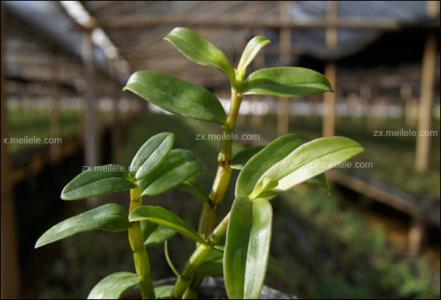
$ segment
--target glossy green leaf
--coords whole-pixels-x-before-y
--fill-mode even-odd
[[[174,188],[189,179],[199,175],[204,171],[204,165],[193,153],[187,150],[179,149],[175,149],[170,151],[161,164],[141,180],[140,187],[142,196],[155,196]]]
[[[65,220],[55,225],[48,230],[40,237],[36,243],[35,248],[37,248],[74,235],[81,232],[93,230],[118,231],[128,230],[129,226],[127,215],[127,211],[117,204],[109,203],[90,210]]]
[[[260,297],[267,269],[271,237],[272,217],[272,208],[268,200],[264,199],[256,199],[252,201],[246,197],[240,197],[235,199],[232,209],[227,232],[224,256],[224,277],[227,294],[230,299],[256,299]]]
[[[172,299],[172,297],[174,286],[172,285],[165,285],[163,286],[155,287],[154,291],[157,299]]]
[[[183,235],[189,238],[201,243],[206,243],[193,228],[178,216],[174,213],[164,208],[157,206],[143,206],[135,209],[130,213],[129,218],[130,222],[143,221],[147,221],[161,225],[170,228]]]
[[[276,96],[296,98],[333,90],[328,80],[320,73],[309,69],[298,67],[275,67],[273,68],[266,68],[255,71],[248,77],[242,91],[246,94],[255,94]]]
[[[176,231],[170,228],[153,223],[151,222],[145,221],[141,223],[141,230],[143,234],[144,238],[144,245],[150,247],[159,245],[168,240],[172,238],[176,233]]]
[[[137,274],[128,272],[118,272],[107,276],[100,281],[95,286],[88,295],[88,299],[119,299],[125,291],[135,286],[140,282],[140,278]]]
[[[259,181],[262,182],[266,180],[274,181],[278,182],[276,190],[284,191],[327,170],[332,168],[354,156],[362,152],[363,148],[360,144],[348,138],[336,136],[330,137],[320,138],[304,144],[293,151],[290,154],[267,170]]]
[[[251,158],[248,161],[239,175],[236,184],[235,193],[237,197],[250,195],[261,176],[273,165],[284,158],[296,148],[302,144],[304,140],[300,136],[293,134],[289,134],[284,136],[283,136],[276,139],[265,147]]]
[[[231,168],[238,170],[241,170],[251,157],[252,157],[265,147],[261,145],[258,146],[250,147],[251,148],[246,148],[234,155],[234,156],[231,162]]]
[[[243,52],[238,65],[237,70],[238,74],[240,74],[239,76],[243,78],[247,68],[254,59],[260,50],[265,46],[271,42],[265,37],[261,35],[260,35],[251,39],[247,44]]]
[[[168,41],[173,45],[186,57],[190,60],[199,64],[216,68],[225,73],[233,83],[235,78],[235,73],[231,64],[223,52],[199,34],[186,28],[181,27],[177,27],[170,32],[165,38]]]
[[[208,90],[188,82],[162,73],[145,71],[139,71],[131,75],[124,89],[132,92],[144,99],[151,102],[167,111],[186,117],[213,122],[223,124],[226,118],[226,114],[219,100]]]
[[[135,179],[139,180],[140,179],[145,176],[162,162],[165,157],[173,147],[174,139],[174,134],[166,132],[157,134],[149,139],[143,144],[134,157],[131,163],[130,167],[130,171],[135,175]]]
[[[61,195],[61,199],[66,200],[75,200],[96,197],[105,195],[117,192],[126,191],[134,187],[134,184],[128,180],[128,172],[125,171],[123,167],[118,165],[108,164],[109,165],[98,166],[85,170],[69,182],[63,189]]]

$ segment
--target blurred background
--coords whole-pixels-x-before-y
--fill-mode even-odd
[[[312,186],[300,186],[273,200],[275,213],[270,268],[266,283],[282,291],[306,298],[440,298],[440,192],[439,1],[261,1],[257,2],[139,1],[2,1],[1,7],[1,298],[83,298],[100,278],[112,272],[132,270],[132,258],[125,233],[85,233],[34,251],[34,243],[43,232],[58,221],[104,201],[115,201],[127,206],[129,200],[125,194],[92,201],[64,202],[59,197],[62,187],[85,166],[116,162],[127,165],[138,148],[154,133],[171,130],[177,137],[176,146],[193,150],[207,164],[207,173],[199,179],[207,191],[213,181],[218,147],[215,140],[199,141],[199,135],[220,132],[216,126],[171,115],[122,90],[129,75],[136,70],[157,70],[202,85],[215,93],[227,109],[229,95],[228,82],[221,72],[191,63],[162,38],[175,26],[185,26],[197,31],[214,43],[236,64],[247,41],[256,34],[263,34],[273,42],[258,55],[250,69],[283,65],[308,67],[324,73],[333,84],[335,92],[290,101],[273,97],[247,97],[240,111],[238,130],[241,138],[234,145],[235,152],[247,146],[266,143],[279,135],[294,131],[309,138],[342,134],[358,141],[366,148],[364,154],[328,173],[332,186],[331,191]],[[162,205],[180,214],[196,226],[200,207],[198,202],[179,190],[147,201]],[[178,237],[171,241],[172,257],[180,268],[192,250],[193,244]],[[162,248],[150,248],[156,279],[173,276],[165,262]],[[225,206],[230,206],[231,191]]]

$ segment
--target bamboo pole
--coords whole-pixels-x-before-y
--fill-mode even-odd
[[[416,144],[416,154],[415,167],[417,172],[423,172],[427,170],[430,159],[431,136],[421,133],[430,131],[432,127],[432,112],[434,99],[434,88],[436,73],[438,47],[437,42],[437,37],[434,33],[430,33],[426,40],[422,61],[421,80],[421,86],[420,101],[418,115],[418,132]],[[414,217],[409,232],[409,249],[412,256],[418,256],[421,252],[426,230],[426,226],[424,220],[419,217]],[[434,17],[439,15],[439,1],[427,1],[427,12],[430,17]]]
[[[110,75],[112,82],[114,86],[114,93],[112,96],[112,121],[113,123],[111,135],[112,148],[112,152],[113,160],[117,162],[120,157],[121,147],[121,124],[118,123],[121,122],[121,118],[120,114],[119,107],[121,96],[121,88],[119,84],[118,74],[115,61],[111,65]]]
[[[50,129],[50,136],[56,138],[61,137],[61,97],[59,87],[59,82],[57,81],[61,72],[60,71],[61,63],[60,59],[55,51],[53,54],[51,61],[53,75],[52,86],[51,93],[52,91],[51,104]],[[55,143],[50,145],[50,156],[52,161],[56,161],[60,158],[61,154],[61,144]]]
[[[261,50],[261,51],[256,57],[254,61],[255,69],[265,68],[265,53],[264,55],[265,48]],[[263,120],[264,116],[262,114],[258,114],[254,113],[256,114],[252,114],[251,124],[253,128],[261,128],[264,124]],[[260,28],[254,31],[255,36],[256,35],[264,35],[264,28]],[[256,104],[260,104],[262,102],[261,97],[256,96],[258,97],[255,102]]]
[[[437,37],[435,34],[431,34],[426,41],[423,58],[421,80],[421,89],[419,109],[418,120],[418,132],[421,133],[430,131],[432,127],[432,113],[434,98],[434,87],[437,62],[436,64],[437,52]],[[418,134],[416,146],[416,156],[415,167],[418,172],[423,172],[427,170],[429,164],[430,156],[431,136],[424,134]]]
[[[278,98],[277,105],[277,131],[278,135],[282,135],[288,133],[289,131],[290,105],[289,106],[288,99]],[[285,27],[280,29],[279,53],[280,61],[281,65],[289,65],[291,62],[291,28]],[[286,21],[290,21],[290,16],[289,12],[292,5],[292,1],[280,1],[280,16],[281,20]]]
[[[18,246],[16,236],[15,209],[11,191],[10,173],[8,147],[4,140],[7,136],[7,97],[5,81],[6,71],[5,59],[4,54],[6,38],[5,33],[5,11],[4,4],[1,2],[1,94],[1,137],[2,141],[1,146],[1,248],[1,299],[11,299],[18,298],[20,294],[19,290],[20,286],[19,281],[19,268],[17,250]]]
[[[336,118],[335,114],[336,106],[336,95],[337,91],[336,82],[337,72],[335,62],[332,61],[327,63],[325,67],[325,75],[331,84],[334,90],[334,93],[324,93],[324,103],[323,136],[331,136],[335,135]],[[329,49],[336,48],[338,41],[338,30],[336,26],[328,26],[326,30],[326,45]],[[338,1],[329,1],[328,6],[327,18],[331,23],[338,21],[338,13],[339,5]]]
[[[426,225],[424,221],[421,217],[414,217],[412,221],[411,222],[408,234],[409,253],[411,257],[416,257],[421,253],[423,246],[425,237]]]
[[[93,166],[97,165],[99,160],[98,155],[98,139],[96,119],[97,115],[97,105],[95,97],[96,93],[95,88],[96,81],[95,75],[94,48],[91,35],[91,30],[85,29],[84,28],[82,37],[83,43],[83,60],[85,71],[86,86],[84,104],[83,111],[84,109],[84,124],[83,128],[84,132],[84,152],[85,164],[88,166]]]

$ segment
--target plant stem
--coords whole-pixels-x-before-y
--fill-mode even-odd
[[[150,271],[150,264],[149,259],[144,243],[143,236],[141,231],[140,222],[132,222],[131,226],[128,230],[128,235],[129,241],[133,254],[134,263],[136,272],[141,279],[139,286],[142,298],[145,299],[154,299],[155,297]],[[138,207],[142,206],[142,199],[139,188],[137,187],[130,190],[130,204],[129,211],[131,211]]]
[[[184,293],[189,286],[192,278],[196,269],[201,265],[207,256],[213,250],[213,246],[217,244],[222,238],[225,234],[227,229],[230,214],[227,214],[224,218],[214,230],[208,238],[209,245],[205,244],[200,244],[193,253],[189,260],[185,266],[181,276],[178,279],[175,285],[173,293],[173,298],[181,298]]]
[[[229,186],[231,180],[232,170],[230,166],[232,155],[232,147],[233,135],[241,102],[243,98],[243,95],[237,92],[235,88],[231,88],[231,92],[230,111],[222,131],[222,138],[219,155],[217,160],[218,166],[216,174],[209,197],[210,201],[204,204],[199,223],[199,233],[205,238],[209,236],[216,224],[217,210],[218,206],[222,203]]]

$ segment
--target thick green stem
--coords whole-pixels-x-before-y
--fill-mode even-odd
[[[218,156],[218,167],[211,191],[209,196],[210,200],[209,203],[204,204],[199,223],[199,232],[203,237],[207,237],[212,231],[216,224],[217,210],[218,206],[223,202],[231,180],[232,171],[230,164],[232,157],[232,150],[233,134],[239,112],[240,105],[243,98],[243,95],[239,93],[232,87],[230,104],[231,106],[230,111],[226,121],[223,127],[222,135],[222,139],[220,147],[220,152]]]
[[[133,254],[134,263],[135,267],[137,273],[141,279],[139,286],[142,298],[145,299],[154,299],[155,297],[150,271],[150,264],[149,259],[144,243],[143,236],[141,231],[140,222],[132,222],[130,227],[128,231],[128,235],[129,241]],[[131,200],[130,203],[129,212],[136,208],[142,206],[142,199],[139,188],[137,187],[130,190],[130,196]]]
[[[181,275],[178,279],[175,285],[173,293],[173,298],[181,298],[191,283],[195,270],[200,266],[208,255],[213,250],[213,246],[217,244],[222,238],[226,232],[229,220],[229,213],[224,218],[214,230],[208,238],[209,245],[205,244],[200,244],[193,253],[189,260],[185,266],[183,271]]]

